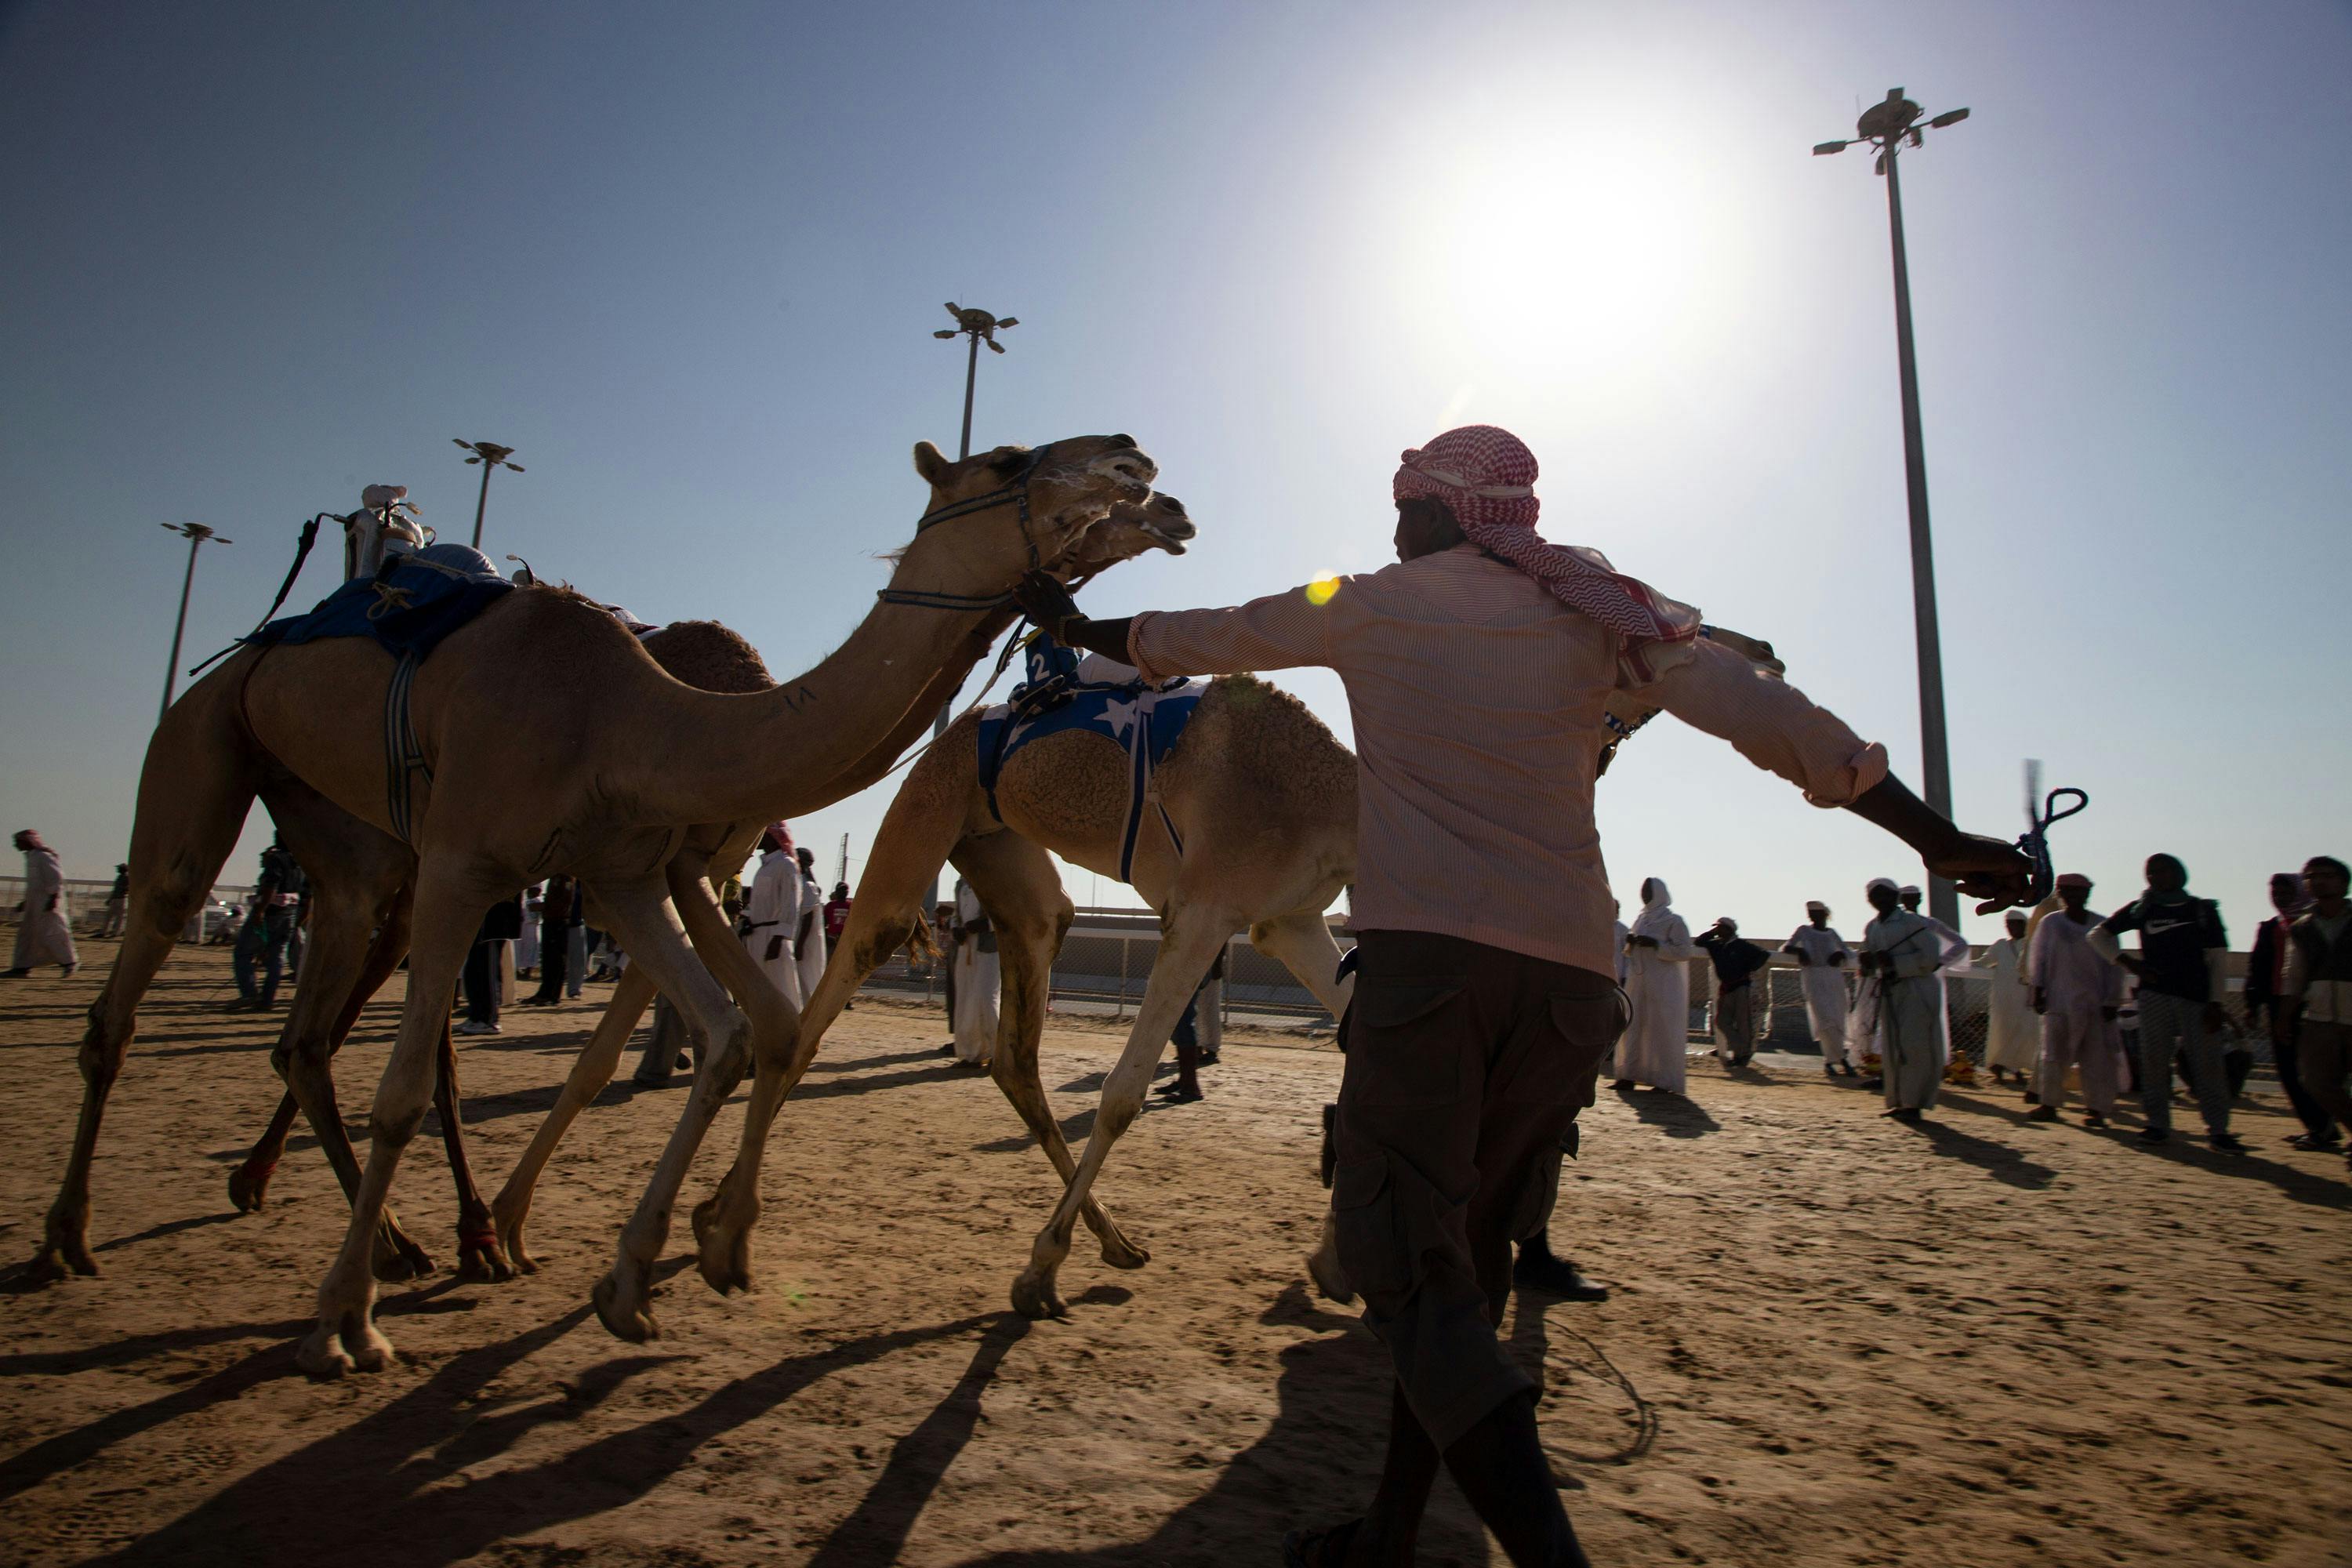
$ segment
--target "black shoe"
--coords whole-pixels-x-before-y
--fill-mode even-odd
[[[2285,1141],[2290,1147],[2305,1152],[2335,1152],[2340,1147],[2340,1141],[2334,1135],[2316,1135],[2307,1132],[2292,1135]]]
[[[2143,1129],[2137,1136],[2137,1141],[2144,1144],[2158,1145],[2168,1142],[2170,1134],[2168,1130],[2152,1127]]]
[[[1858,1087],[1867,1090],[1882,1090],[1884,1087],[1884,1081],[1883,1077],[1874,1076],[1861,1082]]]
[[[1907,1125],[1916,1125],[1923,1120],[1923,1112],[1917,1108],[1903,1107],[1890,1110],[1883,1114]]]
[[[30,972],[29,967],[15,967],[0,972],[0,978],[7,978],[11,979],[29,977]]]
[[[1583,1278],[1571,1260],[1545,1253],[1538,1253],[1522,1247],[1512,1268],[1515,1285],[1555,1295],[1566,1300],[1590,1302],[1605,1301],[1610,1295],[1608,1289]]]
[[[1851,1061],[1841,1064],[1841,1070],[1843,1077],[1853,1078],[1857,1076],[1857,1069]]]
[[[2061,1120],[2060,1113],[2056,1107],[2044,1104],[2038,1104],[2035,1109],[2028,1113],[2026,1119],[2030,1121],[2056,1121]]]
[[[1617,1092],[1627,1092],[1634,1090],[1636,1087],[1634,1080],[1625,1079],[1621,1079],[1612,1081],[1610,1086],[1612,1090]]]
[[[939,1048],[937,1054],[946,1057],[953,1057],[956,1053],[956,1047],[952,1041]]]
[[[2029,1088],[2023,1093],[2021,1097],[2024,1103],[2031,1105],[2039,1106],[2042,1102],[2038,1093]]]
[[[2246,1145],[2240,1138],[2227,1131],[2219,1131],[2209,1134],[2209,1145],[2214,1149],[2229,1152],[2245,1152]]]
[[[1213,1050],[1202,1052],[1197,1058],[1196,1066],[1202,1067],[1214,1066],[1219,1064],[1221,1058],[1221,1052]]]
[[[1178,1082],[1171,1081],[1155,1091],[1158,1098],[1171,1103],[1188,1103],[1199,1101],[1204,1098],[1203,1092],[1196,1087],[1189,1089]]]
[[[2108,1129],[2109,1124],[2105,1118],[2095,1111],[2084,1111],[2082,1126],[2086,1130],[2101,1131]]]

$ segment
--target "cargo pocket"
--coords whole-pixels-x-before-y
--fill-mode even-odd
[[[1459,980],[1367,984],[1360,978],[1349,1012],[1349,1071],[1343,1098],[1366,1109],[1436,1108],[1452,1106],[1459,1098],[1464,1060],[1461,1038],[1450,1013],[1463,1003],[1466,986]]]
[[[1411,1286],[1411,1264],[1396,1228],[1392,1189],[1386,1157],[1377,1154],[1366,1159],[1337,1165],[1332,1188],[1332,1210],[1340,1263],[1349,1280],[1376,1310],[1391,1311]]]

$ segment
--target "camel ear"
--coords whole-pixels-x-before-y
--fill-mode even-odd
[[[913,450],[914,466],[917,472],[927,483],[937,484],[950,464],[939,448],[927,439],[915,444]]]

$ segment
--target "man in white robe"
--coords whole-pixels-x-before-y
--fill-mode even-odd
[[[1976,970],[1989,976],[1988,1042],[1984,1060],[1997,1085],[2003,1082],[2007,1074],[2013,1074],[2021,1088],[2040,1059],[2041,1031],[2034,1019],[2030,985],[2025,973],[2027,912],[2014,908],[2006,914],[2007,937],[1993,942],[1975,962]]]
[[[954,1051],[958,1066],[985,1068],[991,1063],[997,1029],[1001,981],[997,939],[984,908],[967,882],[959,878],[954,894],[957,929]]]
[[[2041,1038],[2036,1089],[2039,1102],[2029,1120],[2059,1121],[2069,1068],[2079,1070],[2085,1108],[2084,1127],[2105,1128],[2119,1092],[2124,1065],[2116,1022],[2123,996],[2124,971],[2091,946],[2089,935],[2095,921],[2086,902],[2093,885],[2087,877],[2069,872],[2056,880],[2062,909],[2036,927],[2031,956],[2032,1009],[2041,1015]]]
[[[16,832],[13,843],[25,855],[24,889],[13,955],[5,978],[25,978],[35,966],[55,963],[69,977],[79,965],[66,908],[59,857],[31,829]]]
[[[824,973],[828,960],[828,942],[824,916],[824,900],[822,887],[814,875],[814,852],[803,847],[794,852],[801,874],[800,899],[794,927],[798,989],[795,1005],[803,1004],[814,993]]]
[[[1884,1036],[1883,1089],[1889,1117],[1915,1124],[1937,1102],[1946,1063],[1946,1037],[1939,1026],[1942,998],[1941,968],[1954,957],[1941,926],[1901,906],[1895,883],[1881,877],[1868,884],[1868,900],[1879,913],[1866,927],[1861,961],[1865,984],[1875,987],[1877,1023]]]
[[[1832,910],[1820,900],[1807,901],[1808,924],[1797,928],[1781,951],[1795,957],[1799,963],[1810,1032],[1822,1053],[1825,1075],[1835,1076],[1843,1066],[1845,1076],[1857,1076],[1847,1045],[1850,955],[1845,939],[1827,923]]]
[[[800,870],[787,826],[779,821],[762,831],[761,865],[746,906],[741,942],[764,975],[797,1009],[801,1002],[793,940],[800,905]],[[677,1062],[679,1042],[673,1028],[665,1028],[663,1017],[657,1016],[634,1079],[641,1087],[658,1088],[667,1085]]]
[[[1700,955],[1684,920],[1671,909],[1669,889],[1661,879],[1646,879],[1642,886],[1643,909],[1633,923],[1627,942],[1631,1020],[1617,1047],[1614,1089],[1628,1089],[1640,1083],[1679,1095],[1686,1085],[1688,1019],[1688,961]]]
[[[1968,944],[1957,931],[1932,916],[1920,912],[1924,891],[1916,885],[1904,885],[1898,889],[1898,900],[1906,911],[1921,916],[1944,942],[1947,965],[1965,960],[1969,953]],[[1949,1026],[1948,985],[1947,976],[1940,969],[1937,976],[1937,1004],[1935,1017],[1940,1047],[1945,1060],[1949,1061]]]

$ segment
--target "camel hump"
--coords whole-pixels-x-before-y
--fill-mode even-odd
[[[715,621],[681,621],[644,635],[640,642],[666,672],[683,683],[708,691],[729,694],[747,694],[767,690],[775,683],[758,650],[733,629]]]

